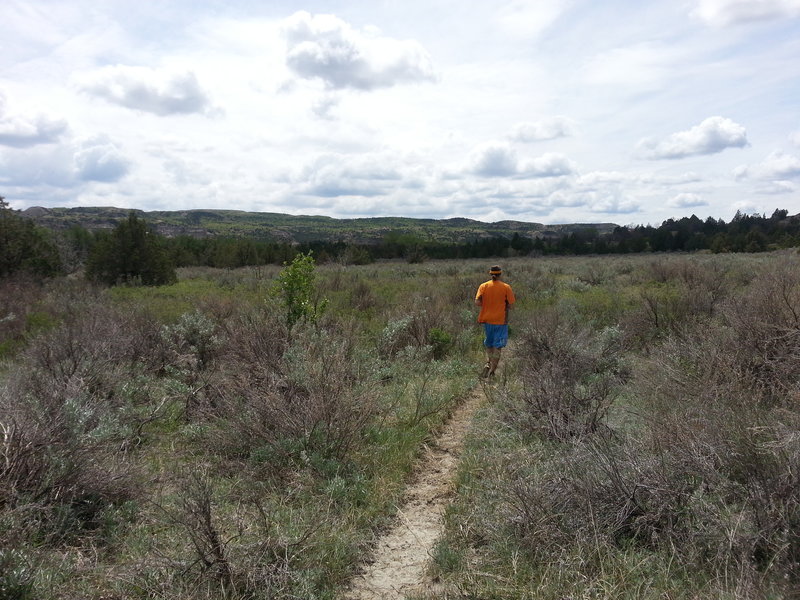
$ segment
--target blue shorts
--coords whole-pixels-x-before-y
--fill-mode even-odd
[[[485,333],[484,346],[488,348],[502,348],[506,346],[508,339],[508,324],[498,325],[484,323],[484,331]]]

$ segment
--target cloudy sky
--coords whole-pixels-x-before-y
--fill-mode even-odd
[[[800,0],[352,0],[346,1],[164,0],[3,0],[0,11],[0,193],[19,209],[35,206],[112,206],[159,210],[218,208],[349,217],[375,216],[468,217],[486,221],[513,219],[548,223],[593,222],[641,224],[694,214],[730,220],[737,210],[770,214],[777,207],[800,213]]]

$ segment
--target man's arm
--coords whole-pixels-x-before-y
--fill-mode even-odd
[[[483,296],[482,291],[483,293],[483,285],[479,286],[474,300],[474,304],[477,306],[482,307]]]
[[[507,325],[509,321],[509,314],[515,302],[515,298],[513,292],[509,286],[507,289],[505,304],[506,309],[505,313],[506,321]]]

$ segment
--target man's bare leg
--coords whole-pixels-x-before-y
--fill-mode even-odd
[[[486,363],[481,376],[486,377],[494,375],[500,361],[501,349],[499,348],[486,347]]]
[[[489,369],[489,375],[492,376],[494,375],[499,363],[501,355],[501,348],[490,348],[492,349],[487,349]]]

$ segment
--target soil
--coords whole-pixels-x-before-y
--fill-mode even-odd
[[[427,575],[427,568],[434,547],[443,530],[443,515],[454,494],[454,480],[463,443],[473,417],[484,397],[481,389],[476,389],[455,411],[435,441],[426,448],[404,497],[403,504],[399,507],[395,525],[379,540],[373,554],[360,575],[354,578],[351,588],[343,595],[344,600],[399,600],[411,594],[421,595],[434,590],[434,584]]]

